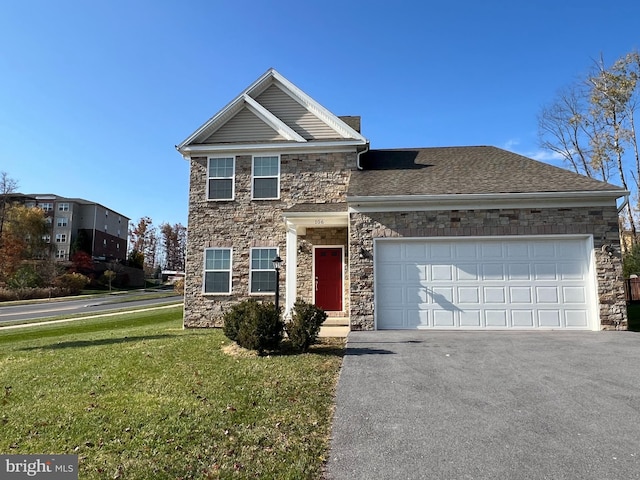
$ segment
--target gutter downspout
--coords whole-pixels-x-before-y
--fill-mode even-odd
[[[369,143],[367,143],[365,149],[357,154],[357,169],[359,170],[363,170],[363,169],[360,163],[360,159],[361,155],[368,152],[370,148],[369,147]]]
[[[628,192],[625,196],[624,194],[624,199],[625,199],[621,206],[618,208],[617,213],[620,214],[623,209],[628,205],[629,201],[629,194]]]

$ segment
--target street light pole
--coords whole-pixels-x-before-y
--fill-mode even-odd
[[[275,271],[276,275],[275,296],[275,304],[276,310],[279,314],[279,299],[280,295],[279,278],[281,264],[283,263],[282,259],[277,255],[272,261]]]

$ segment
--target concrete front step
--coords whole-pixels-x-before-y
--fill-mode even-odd
[[[349,318],[347,317],[329,317],[323,322],[322,326],[349,326]]]
[[[320,331],[318,336],[321,338],[325,337],[345,337],[349,334],[350,328],[349,326],[326,326],[326,321],[325,324],[320,327]]]

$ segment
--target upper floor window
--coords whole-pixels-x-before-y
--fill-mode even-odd
[[[59,243],[66,243],[66,234],[56,234],[56,242]]]
[[[252,185],[253,199],[279,199],[280,166],[280,160],[279,156],[257,156],[253,157],[252,180]]]
[[[231,248],[207,248],[205,250],[204,283],[203,288],[204,293],[231,294]]]
[[[68,221],[67,217],[57,217],[57,226],[60,227],[64,227],[68,225]]]
[[[44,202],[39,204],[39,207],[46,212],[52,211],[53,209],[53,203]]]
[[[277,248],[251,248],[250,271],[250,293],[275,292],[276,280],[276,274],[273,265],[273,260],[277,255]]]
[[[69,211],[70,207],[70,204],[65,202],[61,203],[58,203],[58,211]]]
[[[208,174],[207,199],[212,200],[232,200],[234,197],[234,183],[235,161],[234,157],[226,157],[222,158],[208,158]]]

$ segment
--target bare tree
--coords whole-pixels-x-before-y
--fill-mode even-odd
[[[184,271],[186,247],[186,228],[179,223],[172,225],[165,223],[160,226],[160,230],[162,242],[162,249],[164,254],[165,268],[171,270]]]
[[[0,172],[0,243],[1,239],[7,211],[7,207],[9,203],[10,195],[16,192],[18,187],[17,181],[9,177],[8,173],[3,171],[4,172]]]

